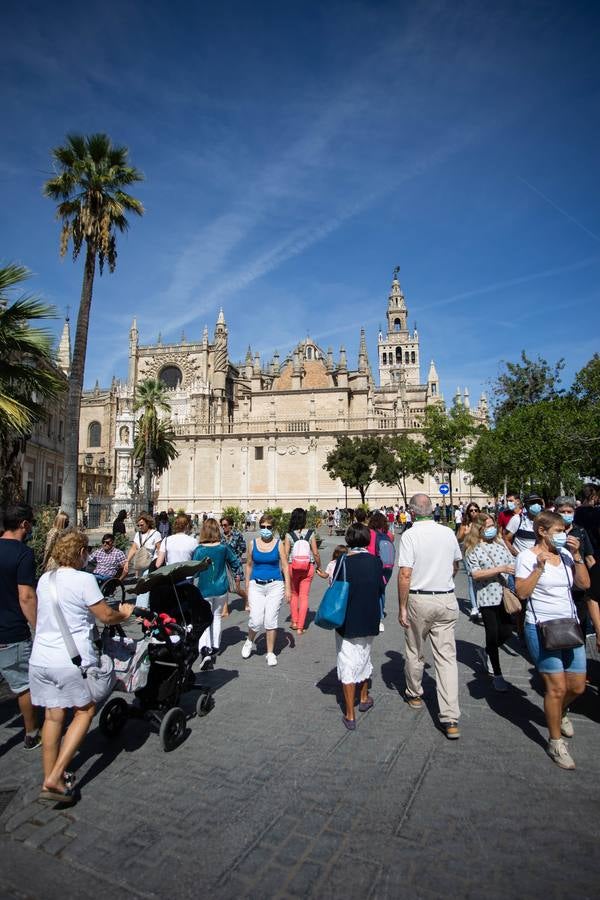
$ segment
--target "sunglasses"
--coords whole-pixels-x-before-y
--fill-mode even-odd
[[[104,540],[100,543],[104,544],[108,544],[107,545],[114,543],[113,542],[112,540]]]
[[[223,528],[227,528],[232,527],[226,522],[221,522],[221,527]]]

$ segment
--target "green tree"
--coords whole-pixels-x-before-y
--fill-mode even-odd
[[[336,440],[336,446],[327,456],[323,468],[329,473],[332,478],[339,478],[345,486],[358,490],[363,504],[369,487],[376,479],[376,469],[383,445],[382,440],[377,437],[350,437],[344,436]]]
[[[127,214],[143,215],[142,203],[124,190],[144,178],[142,174],[128,163],[128,148],[115,146],[107,135],[99,133],[88,136],[68,134],[65,144],[51,150],[57,174],[46,182],[43,189],[44,195],[57,203],[57,217],[61,222],[60,254],[64,256],[71,242],[74,261],[85,246],[84,271],[70,373],[66,429],[63,492],[63,507],[74,522],[76,517],[77,497],[80,406],[83,387],[89,323],[96,263],[101,275],[106,261],[110,272],[114,271],[117,258],[116,232],[125,232],[128,227]]]
[[[505,477],[512,484],[512,478],[517,477],[516,485],[521,484],[523,474],[515,475],[514,464],[511,458],[511,443],[505,444],[504,439],[504,434],[497,429],[483,431],[463,462],[464,469],[472,475],[474,482],[478,485],[487,493],[497,497],[503,492]]]
[[[520,407],[528,406],[539,401],[550,400],[560,396],[564,392],[560,388],[561,373],[565,364],[562,358],[553,366],[545,359],[538,356],[537,360],[530,359],[522,349],[520,362],[505,362],[505,371],[500,373],[496,381],[492,386],[492,393],[495,416],[498,419]]]
[[[576,374],[571,393],[579,399],[585,402],[595,404],[600,404],[600,355],[596,352],[591,360]]]
[[[137,384],[134,408],[136,412],[142,410],[142,414],[139,419],[134,452],[134,457],[142,462],[144,467],[144,502],[146,509],[150,510],[152,501],[151,484],[151,475],[153,467],[159,474],[167,468],[171,459],[179,455],[173,443],[174,435],[170,421],[160,418],[160,413],[170,413],[170,405],[167,398],[165,385],[159,379],[147,379]]]
[[[19,289],[30,274],[25,267],[13,264],[0,268],[0,474],[0,510],[21,498],[21,477],[20,458],[25,443],[35,423],[46,418],[48,404],[59,397],[66,387],[65,379],[53,364],[52,335],[48,330],[32,325],[40,320],[54,317],[54,309],[33,296],[20,295],[13,299],[12,292]]]
[[[383,446],[377,464],[376,479],[379,483],[397,487],[404,501],[404,506],[408,507],[407,481],[408,477],[414,477],[422,483],[424,474],[429,470],[429,460],[427,451],[423,444],[412,439],[406,435],[398,435],[383,440]]]

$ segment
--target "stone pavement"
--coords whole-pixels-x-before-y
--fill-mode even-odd
[[[450,743],[436,727],[435,692],[430,668],[426,675],[426,709],[414,713],[403,701],[403,641],[394,586],[389,591],[386,631],[374,641],[373,709],[361,716],[356,733],[344,731],[338,700],[333,636],[313,626],[303,636],[281,630],[278,668],[266,667],[264,640],[248,662],[240,658],[246,616],[237,610],[226,621],[218,670],[198,678],[215,686],[215,708],[207,718],[190,718],[187,740],[169,755],[161,750],[157,735],[141,722],[130,722],[112,743],[93,729],[75,763],[82,796],[77,806],[62,812],[37,801],[41,764],[39,751],[24,753],[13,700],[0,701],[0,898],[98,898],[105,890],[114,897],[185,898],[206,894],[212,898],[279,897],[356,898],[527,898],[599,896],[597,853],[600,797],[599,706],[597,688],[590,688],[572,716],[576,733],[572,743],[578,770],[564,773],[552,764],[544,752],[546,735],[541,702],[530,667],[516,643],[501,658],[510,693],[495,695],[478,659],[484,629],[468,622],[465,602],[457,631],[462,714],[462,740]],[[313,611],[326,583],[316,578],[310,598]],[[600,682],[598,658],[590,641],[591,675]],[[192,713],[196,695],[190,692],[182,702]],[[457,576],[459,597],[466,597],[464,575]],[[325,538],[324,561],[337,539]]]

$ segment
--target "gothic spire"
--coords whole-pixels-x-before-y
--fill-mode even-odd
[[[58,350],[57,357],[57,364],[67,377],[70,374],[71,362],[70,320],[68,314],[65,319]]]

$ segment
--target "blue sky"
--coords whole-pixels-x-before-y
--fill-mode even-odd
[[[231,356],[242,359],[249,342],[267,358],[277,348],[282,355],[309,332],[323,347],[345,345],[354,364],[363,324],[373,363],[393,268],[397,263],[412,322],[419,322],[423,380],[434,357],[446,399],[465,384],[474,398],[497,373],[501,359],[515,360],[521,351],[567,360],[565,381],[598,350],[600,251],[599,5],[594,2],[310,2],[120,2],[9,2],[3,9],[4,34],[0,76],[4,131],[0,154],[0,259],[25,263],[35,274],[28,286],[60,308],[77,308],[82,264],[58,259],[59,227],[40,186],[51,173],[50,150],[69,132],[104,131],[130,148],[132,162],[146,174],[136,193],[148,211],[120,241],[117,272],[96,279],[86,370],[86,386],[126,376],[128,328],[137,314],[142,342],[200,337],[205,321],[212,331],[221,304],[229,325]]]

